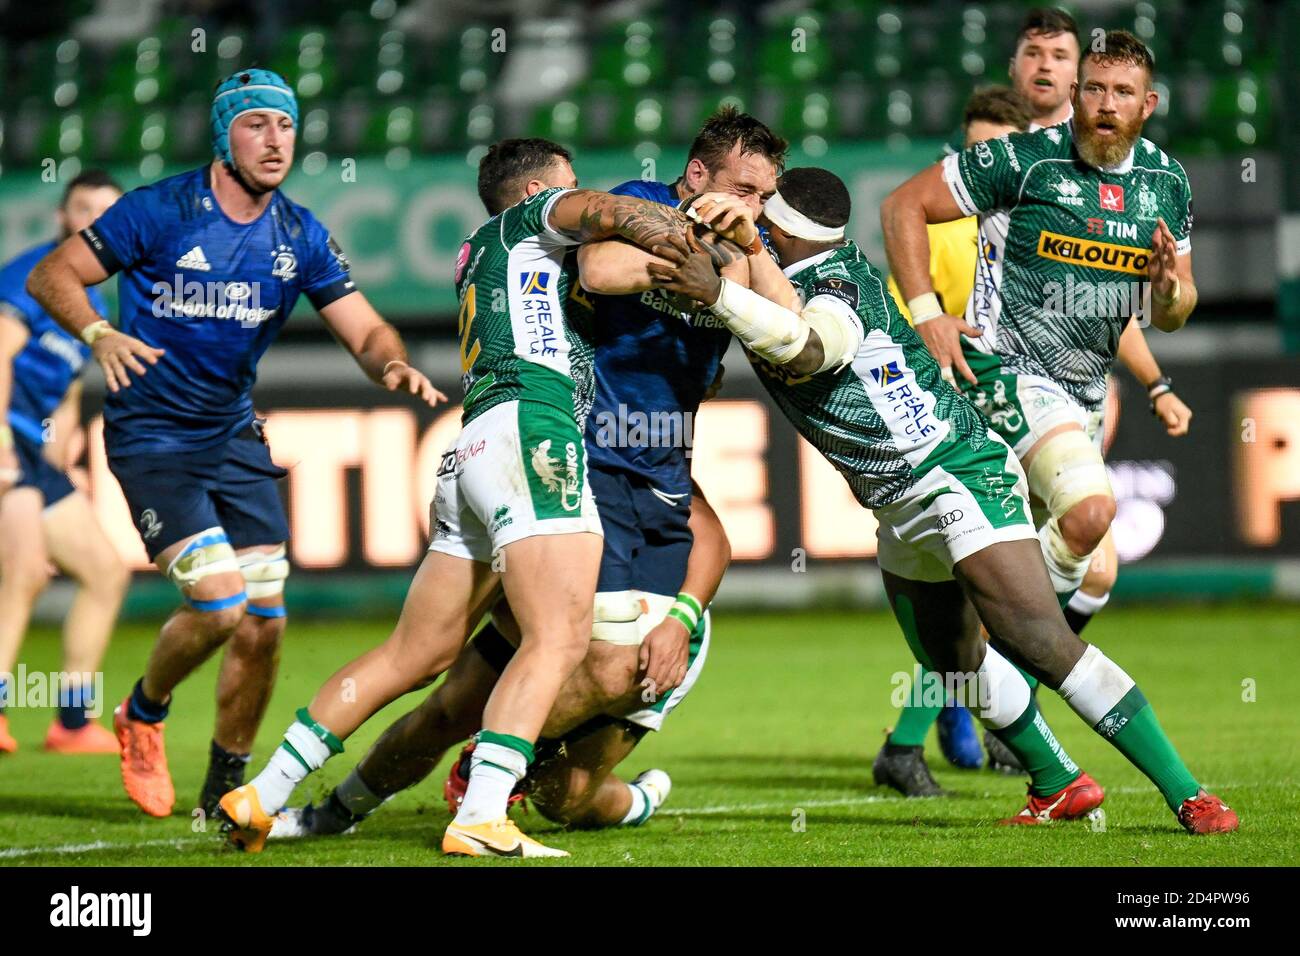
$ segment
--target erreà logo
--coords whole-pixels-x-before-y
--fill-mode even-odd
[[[1041,231],[1036,253],[1041,257],[1070,264],[1136,275],[1145,274],[1149,259],[1149,250],[1084,239]]]
[[[1081,206],[1084,201],[1080,194],[1082,190],[1080,186],[1072,180],[1061,178],[1053,185],[1058,194],[1058,201],[1064,205]]]

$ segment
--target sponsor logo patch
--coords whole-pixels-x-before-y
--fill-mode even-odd
[[[211,265],[200,246],[195,246],[176,261],[176,267],[198,271],[211,271]]]
[[[526,296],[531,295],[540,295],[544,296],[548,294],[551,274],[546,272],[535,271],[531,272],[521,273],[520,278],[521,293]]]
[[[940,516],[937,521],[936,529],[941,531],[953,525],[964,518],[964,512],[959,509],[945,513]]]
[[[531,449],[531,465],[544,487],[550,492],[559,494],[561,505],[565,511],[576,511],[581,503],[579,488],[577,445],[573,442],[566,443],[563,476],[559,470],[560,462],[558,458],[551,457],[552,439],[545,439],[537,446]]]
[[[833,296],[844,302],[856,311],[858,307],[860,296],[858,286],[850,280],[839,278],[826,278],[813,283],[809,296],[809,300],[816,295],[825,294]]]
[[[1085,203],[1081,195],[1082,189],[1077,183],[1072,180],[1060,178],[1053,186],[1057,193],[1057,201],[1064,205],[1081,206]]]
[[[1042,230],[1036,253],[1041,257],[1070,264],[1136,275],[1145,274],[1149,259],[1149,250],[1068,236]]]
[[[896,361],[892,361],[881,367],[871,369],[871,373],[877,384],[885,387],[889,386],[894,382],[904,377],[902,372],[899,369]]]
[[[1099,183],[1099,202],[1102,209],[1114,212],[1124,212],[1124,191],[1122,186],[1114,184]]]

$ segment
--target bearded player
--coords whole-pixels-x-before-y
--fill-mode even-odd
[[[483,710],[465,796],[441,843],[446,854],[521,857],[568,855],[524,835],[506,814],[510,794],[535,758],[535,744],[564,684],[589,652],[603,535],[589,480],[580,420],[585,423],[592,387],[591,340],[568,306],[578,267],[569,250],[585,242],[618,237],[646,248],[681,238],[690,221],[677,211],[647,200],[576,189],[576,177],[564,150],[547,143],[547,148],[521,151],[514,162],[497,162],[492,150],[485,156],[479,191],[492,216],[463,244],[456,268],[465,395],[462,432],[439,469],[432,542],[411,586],[397,628],[388,641],[338,671],[302,710],[264,772],[220,801],[233,844],[257,852],[297,783],[342,749],[342,742],[368,717],[398,696],[431,682],[454,663],[474,628],[503,592],[520,630],[519,648],[504,666]],[[599,616],[633,630],[641,610],[628,605]],[[505,298],[506,310],[491,308],[496,298]]]
[[[1033,117],[1028,131],[1059,125],[1074,118],[1072,88],[1078,73],[1081,45],[1078,27],[1071,14],[1059,8],[1036,8],[1025,14],[1008,71],[1014,88],[1030,101]],[[1120,337],[1116,357],[1145,388],[1153,412],[1173,438],[1186,435],[1193,414],[1172,389],[1172,380],[1163,374],[1145,339],[1142,323],[1129,321]],[[1106,603],[1115,581],[1118,563],[1113,540],[1108,529],[1093,557],[1080,588],[1070,598],[1065,609],[1066,620],[1078,634]],[[1097,420],[1091,430],[1100,448],[1102,437],[1101,421]],[[981,242],[981,249],[990,248]]]
[[[115,735],[91,718],[100,711],[84,678],[99,669],[130,575],[96,518],[88,495],[74,487],[66,473],[79,450],[73,439],[80,430],[81,373],[90,352],[84,343],[62,330],[24,288],[31,270],[57,243],[51,241],[30,249],[0,269],[0,754],[15,751],[19,745],[9,732],[4,710],[8,693],[6,676],[12,673],[36,599],[49,582],[51,561],[76,582],[76,593],[64,622],[63,669],[69,680],[60,690],[57,717],[46,732],[45,750],[64,753],[118,753]],[[102,170],[88,170],[69,181],[58,209],[62,240],[90,225],[121,196],[121,188]],[[92,304],[99,315],[107,316],[107,306],[98,292],[91,291]]]
[[[246,69],[218,85],[210,112],[215,159],[208,165],[132,191],[39,263],[27,286],[60,325],[89,345],[106,378],[105,443],[110,469],[120,484],[151,561],[178,587],[185,604],[164,623],[143,675],[114,714],[124,789],[145,814],[169,816],[176,798],[164,747],[164,724],[178,683],[225,646],[217,687],[217,715],[208,773],[197,805],[209,812],[223,793],[240,781],[272,689],[285,622],[283,589],[289,570],[285,547],[288,528],[277,485],[286,472],[274,464],[250,397],[258,362],[303,293],[370,379],[390,390],[409,391],[431,404],[443,396],[408,363],[400,336],[372,308],[348,275],[347,260],[312,213],[288,200],[278,189],[292,165],[298,112],[293,92],[278,74]],[[86,290],[120,271],[121,323],[116,329],[95,312]]]
[[[1030,109],[1029,131],[1067,122],[1073,115],[1070,84],[1077,73],[1080,47],[1077,24],[1069,14],[1057,8],[1031,9],[1022,23],[1008,72],[1018,95],[1023,96]],[[914,699],[905,704],[872,770],[877,783],[886,783],[908,796],[930,796],[942,793],[924,763],[921,750],[928,728],[937,720],[941,750],[958,767],[979,767],[983,757],[970,726],[970,717],[961,707],[924,704]],[[979,255],[997,255],[994,243],[977,232],[977,216],[928,226],[931,249],[930,271],[940,305],[954,314],[964,314],[977,273]],[[1138,322],[1129,322],[1120,337],[1116,357],[1147,390],[1152,410],[1173,437],[1187,434],[1192,412],[1173,391],[1171,379],[1163,375]],[[1109,528],[1091,557],[1087,574],[1064,608],[1068,624],[1078,634],[1107,602],[1119,567]],[[1012,756],[987,732],[983,740],[992,767],[1011,772],[1018,770]],[[1089,432],[1099,450],[1103,447],[1102,415],[1089,419]],[[889,286],[906,318],[912,319],[892,275]],[[992,96],[998,102],[998,87],[976,91],[971,102]],[[966,122],[968,146],[1009,132],[971,139]],[[979,314],[975,325],[986,325],[987,314]],[[985,306],[993,297],[984,294],[979,301]],[[979,275],[984,276],[992,264],[986,262]],[[932,333],[923,325],[920,329],[923,338]]]
[[[594,616],[593,641],[584,662],[562,691],[542,736],[555,739],[577,712],[585,722],[562,738],[540,748],[537,770],[529,772],[529,793],[546,817],[580,827],[643,823],[666,795],[667,775],[625,785],[610,772],[647,729],[656,730],[691,687],[708,651],[707,608],[730,558],[725,533],[690,479],[691,423],[701,401],[721,375],[721,361],[731,334],[711,315],[683,309],[661,290],[651,288],[644,249],[618,241],[588,243],[577,251],[582,288],[592,295],[570,305],[588,304],[594,312],[595,401],[586,423],[589,474],[605,534]],[[400,719],[322,805],[278,821],[271,836],[344,832],[396,791],[414,785],[432,770],[447,748],[478,728],[481,699],[512,654],[512,645],[493,624],[485,626],[451,670],[445,683],[417,710]],[[686,169],[674,184],[633,180],[612,189],[614,195],[634,195],[673,207],[700,193],[726,194],[746,203],[755,215],[774,188],[787,143],[755,118],[726,107],[705,122],[688,153]],[[639,436],[620,427],[632,409],[651,425]],[[462,760],[453,767],[446,791],[453,797],[463,791]],[[638,688],[644,680],[657,692],[659,700],[647,707]],[[491,194],[483,195],[490,213],[503,204]],[[541,749],[562,755],[542,760]]]
[[[1026,469],[1039,514],[1044,556],[1063,606],[1079,586],[1114,516],[1115,506],[1098,442],[1107,377],[1121,333],[1133,312],[1147,312],[1144,278],[1150,283],[1150,316],[1158,328],[1172,332],[1185,322],[1197,299],[1190,264],[1191,191],[1181,166],[1139,133],[1158,100],[1151,86],[1153,64],[1148,49],[1129,34],[1119,31],[1106,35],[1105,53],[1089,52],[1081,61],[1073,122],[976,146],[911,179],[888,198],[881,210],[888,251],[917,327],[943,368],[956,368],[966,391],[1016,452]],[[966,307],[966,323],[944,313],[917,264],[929,260],[924,221],[980,212],[981,233],[991,250],[980,257],[975,292]]]
[[[755,357],[760,379],[798,431],[837,467],[863,505],[874,509],[879,523],[879,561],[889,602],[919,661],[939,671],[1031,772],[1029,803],[1011,822],[1031,824],[1076,817],[1100,803],[1102,790],[1069,760],[1043,719],[1016,663],[1059,692],[1064,701],[1153,781],[1189,833],[1211,833],[1236,829],[1237,815],[1198,785],[1177,754],[1133,679],[1095,647],[1084,644],[1064,623],[1030,518],[1025,478],[1013,452],[968,401],[943,380],[939,365],[890,301],[883,279],[844,235],[851,203],[842,181],[823,169],[787,171],[763,211],[782,270],[757,255],[749,257],[751,290],[718,276],[708,256],[658,249],[676,268],[651,267],[651,274],[670,290],[708,304]],[[745,210],[717,203],[698,212],[724,235]],[[915,259],[916,273],[928,274],[928,255]],[[993,638],[987,644],[979,633],[981,621]],[[903,289],[916,275],[899,273]]]

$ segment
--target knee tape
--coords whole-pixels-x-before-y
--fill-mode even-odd
[[[167,570],[167,576],[182,590],[211,575],[240,570],[235,553],[224,531],[218,526],[200,533],[172,560]]]
[[[629,590],[617,592],[597,592],[594,601],[592,639],[622,645],[639,645],[642,640],[642,634],[637,622],[646,608],[638,592]]]
[[[286,557],[286,549],[283,544],[271,551],[250,551],[238,557],[239,568],[246,582],[246,593],[250,599],[265,598],[281,594],[290,571],[290,565]]]
[[[1092,555],[1078,556],[1070,549],[1061,532],[1058,518],[1052,517],[1037,531],[1044,559],[1054,589],[1059,595],[1074,591],[1081,585],[1091,563]]]
[[[1082,500],[1094,496],[1113,497],[1105,465],[1100,453],[1082,430],[1071,430],[1060,433],[1048,440],[1036,453],[1029,467],[1027,476],[1031,493],[1043,502],[1052,518],[1059,519]]]

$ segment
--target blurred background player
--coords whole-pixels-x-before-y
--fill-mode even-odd
[[[276,482],[287,473],[274,464],[250,398],[257,364],[303,293],[371,380],[391,390],[409,391],[431,404],[442,396],[407,361],[401,338],[354,287],[345,257],[310,211],[289,201],[278,189],[293,164],[298,109],[293,92],[275,72],[246,69],[227,78],[217,88],[211,109],[212,163],[130,192],[90,226],[46,256],[32,274],[27,287],[61,325],[89,344],[106,377],[105,442],[109,466],[120,484],[151,561],[179,588],[186,603],[165,622],[144,674],[115,712],[114,724],[122,749],[122,779],[128,795],[149,816],[168,816],[175,800],[162,734],[175,686],[221,647],[226,647],[217,684],[217,713],[209,769],[197,806],[209,813],[224,792],[239,783],[272,690],[285,623],[283,587],[289,572],[285,546],[289,531]],[[86,289],[121,271],[121,322],[116,329],[94,312]]]
[[[491,217],[461,245],[455,279],[461,301],[462,433],[443,457],[434,501],[432,542],[411,586],[396,628],[388,641],[339,670],[301,711],[270,763],[251,783],[226,795],[220,803],[231,843],[256,853],[297,783],[342,749],[342,742],[379,708],[448,670],[502,588],[520,632],[519,649],[505,666],[484,708],[465,797],[443,837],[442,850],[453,855],[567,856],[523,834],[506,814],[508,797],[535,757],[534,745],[565,682],[588,654],[594,619],[634,627],[641,608],[628,605],[593,612],[602,540],[581,437],[592,393],[592,349],[589,336],[569,303],[578,268],[570,249],[585,242],[620,237],[646,248],[681,238],[689,222],[681,212],[641,199],[580,189],[566,150],[544,140],[500,142],[479,161],[479,195]],[[498,290],[505,290],[507,309],[490,308]]]
[[[66,474],[79,452],[81,371],[91,351],[83,342],[64,331],[25,289],[30,270],[59,243],[52,240],[26,251],[0,269],[0,754],[18,749],[4,716],[5,676],[13,671],[35,601],[50,580],[51,562],[76,582],[76,592],[63,625],[63,667],[69,685],[60,689],[58,716],[45,735],[45,750],[67,753],[118,753],[115,735],[88,717],[87,709],[95,709],[94,686],[84,680],[98,670],[130,578],[126,568],[95,516],[89,497],[71,484]],[[60,242],[90,225],[120,197],[122,190],[105,171],[90,169],[68,181],[58,211]],[[97,290],[90,290],[90,305],[98,316],[107,317],[107,305]]]

